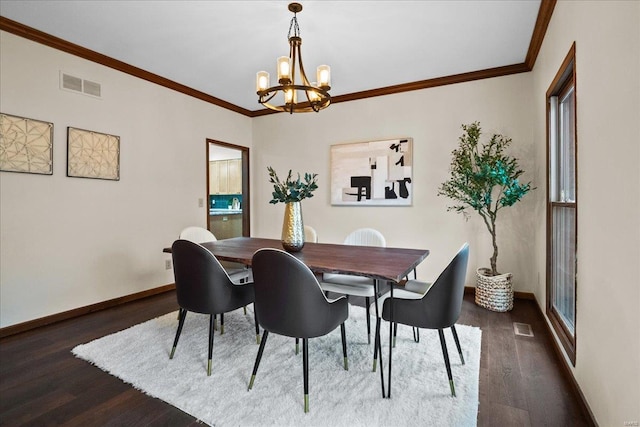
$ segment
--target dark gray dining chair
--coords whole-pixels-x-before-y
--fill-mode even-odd
[[[222,261],[220,263],[228,274],[231,280],[235,284],[240,284],[252,282],[251,269],[246,266],[236,263]],[[190,226],[185,228],[180,232],[179,239],[186,240],[196,243],[201,243],[217,241],[216,237],[210,230],[196,226]],[[224,314],[221,314],[221,334],[224,334]],[[214,329],[217,329],[217,322],[215,314],[214,317]],[[245,306],[244,308],[244,314],[248,314]]]
[[[180,233],[179,239],[191,241],[195,243],[202,243],[214,241],[218,241],[216,237],[211,231],[201,227],[193,226],[184,228]],[[252,281],[251,276],[251,269],[237,263],[221,262],[221,263],[234,283],[243,283]]]
[[[269,333],[272,332],[276,334],[303,340],[304,413],[309,411],[308,359],[308,339],[326,335],[340,326],[342,342],[344,370],[348,369],[345,327],[344,323],[348,317],[348,303],[346,297],[340,297],[334,300],[327,299],[314,274],[305,264],[289,253],[276,249],[265,248],[256,251],[252,259],[255,294],[255,309],[258,321],[264,330],[248,389],[252,389]]]
[[[408,280],[403,289],[395,288],[392,300],[389,291],[380,297],[378,302],[382,308],[382,319],[389,321],[391,317],[391,306],[393,302],[393,322],[411,326],[416,328],[437,329],[439,334],[444,359],[452,396],[455,396],[455,388],[447,349],[443,330],[447,327],[451,329],[461,362],[464,366],[464,359],[455,326],[461,312],[469,253],[469,245],[465,243],[446,267],[432,284],[415,280]],[[376,335],[380,333],[380,318],[377,318]],[[377,347],[375,352],[377,357]],[[391,379],[389,378],[389,388]]]
[[[179,323],[170,356],[173,359],[178,342],[185,320],[188,311],[210,315],[207,375],[211,376],[212,355],[214,336],[214,316],[240,308],[254,301],[254,288],[253,283],[234,284],[225,270],[213,254],[199,244],[186,240],[175,240],[172,246],[172,250],[177,300],[180,309],[179,314]],[[259,337],[259,327],[256,320],[256,337]]]

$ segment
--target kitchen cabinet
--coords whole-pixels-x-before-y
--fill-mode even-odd
[[[224,215],[222,214],[210,216],[210,229],[218,240],[229,238],[242,236],[242,214],[234,213],[235,214]]]
[[[220,194],[219,187],[219,162],[215,161],[211,161],[209,164],[209,194],[211,195]]]
[[[241,159],[227,160],[228,172],[228,190],[229,194],[242,194],[242,174]]]
[[[236,194],[242,194],[242,168],[241,159],[233,159],[229,160],[209,161],[209,194],[213,195]]]

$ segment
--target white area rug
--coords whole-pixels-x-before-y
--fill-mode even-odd
[[[420,344],[413,341],[411,328],[400,325],[393,357],[392,399],[381,399],[380,372],[372,372],[373,335],[371,345],[367,345],[365,311],[362,307],[350,306],[350,316],[346,324],[349,371],[343,369],[340,327],[325,337],[311,339],[309,345],[309,361],[310,413],[303,413],[303,384],[302,351],[296,356],[294,340],[273,334],[269,336],[253,389],[247,390],[257,350],[251,305],[246,316],[241,309],[225,315],[225,335],[215,334],[212,377],[206,376],[208,331],[208,316],[188,312],[174,359],[170,360],[169,355],[177,325],[177,311],[73,348],[73,353],[149,395],[160,399],[213,426],[407,426],[475,426],[477,417],[481,330],[477,328],[463,325],[457,326],[466,364],[461,365],[450,330],[445,331],[456,389],[457,397],[451,396],[437,331],[420,330]],[[383,322],[383,360],[388,361],[388,324]],[[388,370],[385,362],[385,382]]]

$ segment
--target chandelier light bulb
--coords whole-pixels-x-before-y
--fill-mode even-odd
[[[327,65],[321,65],[317,67],[317,75],[318,87],[325,88],[326,88],[330,87],[331,83],[330,76],[330,67]]]
[[[277,59],[278,81],[283,84],[283,80],[287,82],[291,82],[291,58],[283,56]]]
[[[296,93],[297,92],[293,89],[288,89],[284,91],[285,99],[285,103],[287,104],[296,103],[297,98]]]
[[[308,98],[310,102],[316,102],[320,100],[320,98],[318,94],[313,90],[308,90],[307,93]],[[317,83],[313,81],[312,85],[313,87],[317,87]]]
[[[257,91],[261,91],[267,89],[270,85],[269,77],[269,73],[265,71],[261,71],[257,73],[256,78],[256,89]]]

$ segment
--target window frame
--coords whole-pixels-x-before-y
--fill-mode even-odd
[[[546,128],[547,132],[546,157],[547,192],[546,209],[547,218],[546,235],[546,314],[564,349],[574,367],[576,363],[577,321],[577,293],[578,289],[577,270],[578,228],[578,155],[577,106],[577,91],[575,46],[574,42],[554,78],[546,93]],[[554,208],[573,208],[575,216],[573,235],[575,248],[574,260],[575,264],[573,298],[574,307],[573,334],[566,325],[561,314],[554,308],[554,284],[552,280],[552,269],[554,229],[554,223],[553,218]],[[574,165],[574,196],[572,201],[563,201],[555,194],[557,190],[551,186],[557,185],[559,168],[557,160],[552,166],[552,155],[551,150],[552,138],[559,138],[551,135],[553,131],[551,122],[552,106],[552,97],[557,97],[559,101],[568,93],[571,88],[573,89]],[[558,109],[554,112],[558,113],[560,102],[557,102]],[[555,181],[551,178],[555,175]],[[558,147],[557,142],[554,148]]]

